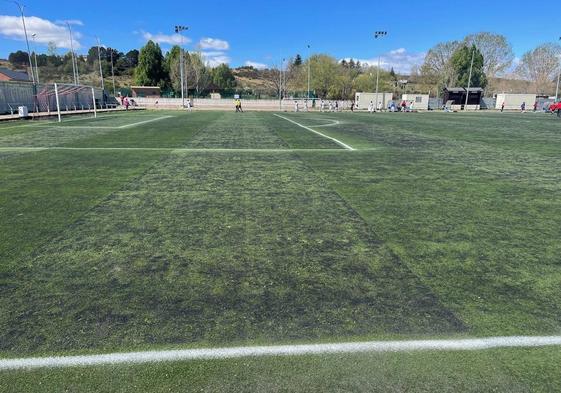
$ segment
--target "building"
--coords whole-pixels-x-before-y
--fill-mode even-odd
[[[537,100],[536,94],[511,94],[504,93],[500,94],[497,94],[496,104],[495,108],[500,110],[504,102],[505,106],[504,110],[520,110],[522,104],[525,103],[527,109],[532,109],[534,105]]]
[[[26,72],[20,71],[14,71],[4,67],[0,67],[0,81],[30,81],[29,76]]]
[[[402,97],[402,101],[406,101],[408,104],[413,101],[413,106],[414,110],[428,110],[429,108],[429,95],[427,94],[403,94]]]
[[[370,102],[374,102],[375,108],[377,107],[376,100],[378,97],[378,103],[382,103],[382,108],[387,108],[388,103],[393,100],[393,94],[389,93],[379,92],[376,97],[376,93],[366,92],[357,92],[355,96],[355,103],[357,109],[368,109]]]
[[[131,91],[132,97],[153,98],[160,98],[161,96],[161,91],[160,87],[156,86],[131,86]]]
[[[455,110],[467,109],[478,110],[480,109],[480,105],[483,94],[483,89],[478,87],[470,88],[469,91],[468,104],[467,102],[468,107],[464,108],[466,102],[466,98],[468,91],[468,89],[460,87],[455,87],[451,88],[445,88],[444,91],[444,100],[443,100],[447,107],[450,107]]]

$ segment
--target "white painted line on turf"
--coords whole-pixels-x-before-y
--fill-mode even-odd
[[[125,125],[117,127],[116,128],[122,129],[144,124],[152,122],[159,121],[165,119],[174,117],[175,116],[171,116],[167,115],[169,116],[163,116],[156,118],[143,121],[135,123]]]
[[[483,350],[499,348],[522,348],[556,346],[561,346],[561,336],[543,336],[539,337],[519,336],[517,337],[499,337],[447,340],[380,341],[368,342],[321,344],[242,347],[198,349],[152,351],[73,356],[42,357],[11,359],[0,359],[0,370],[9,370],[47,368],[62,368],[66,367],[126,364],[136,364],[158,362],[167,362],[212,359],[224,359],[248,357],[277,356],[295,356],[308,355],[383,352],[442,351],[464,351]]]
[[[4,147],[0,146],[0,151],[31,151],[54,150],[65,150],[78,151],[82,150],[87,151],[105,151],[103,150],[112,151],[128,150],[151,151],[189,152],[261,152],[280,152],[344,152],[347,150],[339,149],[304,149],[273,149],[259,148],[253,149],[235,148],[231,149],[225,148],[178,148],[138,147],[55,147],[39,147],[11,146]]]
[[[276,116],[299,126],[300,127],[310,131],[331,140],[335,142],[346,149],[351,150],[355,150],[355,149],[348,145],[334,138],[324,134],[311,128],[301,124],[286,117],[277,114],[273,114]]]

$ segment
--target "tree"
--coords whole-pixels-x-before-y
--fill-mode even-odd
[[[312,55],[306,62],[306,70],[309,61],[311,72],[311,89],[316,92],[316,95],[323,98],[336,98],[332,96],[337,95],[337,93],[333,86],[340,86],[338,78],[341,74],[341,69],[336,59],[326,55]]]
[[[15,66],[20,66],[27,65],[29,60],[29,58],[27,52],[24,52],[20,50],[17,51],[13,53],[10,53],[8,59],[11,64]]]
[[[480,32],[480,33],[468,35],[464,40],[464,41],[468,46],[475,45],[479,51],[483,56],[484,61],[483,66],[483,71],[488,78],[493,78],[506,71],[511,66],[514,59],[514,53],[511,45],[505,36],[486,32]]]
[[[129,67],[132,68],[136,67],[138,65],[139,57],[139,51],[135,49],[130,51],[125,54],[125,60],[126,60]]]
[[[235,78],[229,66],[225,64],[222,64],[212,70],[212,81],[219,89],[223,90],[227,90],[235,88],[236,84]]]
[[[560,65],[560,61],[559,57],[561,53],[561,47],[557,44],[547,43],[541,45],[534,49],[525,53],[516,69],[516,74],[525,79],[532,81],[535,87],[536,93],[546,93],[552,86],[552,82],[557,75]]]
[[[189,80],[193,81],[188,84],[193,85],[197,95],[198,96],[205,91],[206,91],[212,80],[212,76],[209,68],[205,65],[203,57],[201,53],[190,53],[188,57],[188,70]]]
[[[58,49],[56,43],[53,41],[49,41],[48,44],[47,54],[50,56],[56,56],[59,54],[57,53]]]
[[[302,58],[299,53],[295,57],[293,64],[294,66],[298,67],[303,64]]]
[[[139,85],[148,86],[155,86],[160,85],[161,82],[166,80],[164,73],[164,61],[160,46],[152,41],[150,39],[142,49],[141,47],[138,60],[138,65],[135,70],[135,83]]]
[[[166,55],[165,60],[165,68],[169,78],[171,87],[175,93],[181,93],[181,73],[180,66],[181,48],[175,44],[171,49]]]
[[[465,87],[469,85],[472,87],[478,87],[485,88],[487,84],[487,79],[483,69],[484,60],[483,56],[476,47],[474,44],[470,47],[464,44],[465,45],[460,46],[453,55],[450,61],[457,79],[458,86]],[[472,61],[473,56],[473,69],[471,75],[471,82],[469,78]]]
[[[421,74],[432,81],[435,84],[442,87],[454,85],[456,84],[456,77],[454,70],[450,61],[453,55],[459,47],[460,43],[456,41],[445,42],[439,43],[428,51],[421,69]]]

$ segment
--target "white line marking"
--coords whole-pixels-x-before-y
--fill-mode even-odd
[[[117,127],[115,128],[124,129],[122,128],[127,128],[139,125],[157,121],[165,119],[175,117],[173,116],[162,116],[160,117],[143,121],[135,123],[125,125]]]
[[[273,114],[276,116],[299,126],[300,127],[310,131],[324,137],[333,141],[340,145],[346,149],[351,150],[355,150],[355,149],[348,145],[332,137],[328,136],[309,127],[303,125],[286,117],[277,114]]]
[[[555,346],[561,346],[561,336],[544,336],[538,337],[521,336],[517,337],[500,337],[448,340],[383,341],[346,343],[294,345],[241,347],[174,350],[116,353],[93,355],[45,357],[10,359],[0,359],[0,370],[10,370],[104,365],[113,364],[137,364],[157,362],[169,362],[208,359],[225,359],[247,357],[276,356],[289,356],[352,353],[429,351],[461,351],[484,350],[498,348],[521,348]]]
[[[134,147],[27,147],[23,146],[5,147],[0,147],[0,151],[31,151],[54,150],[67,150],[78,151],[82,150],[86,151],[101,150],[99,151],[107,150],[111,151],[126,150],[166,151],[177,152],[346,152],[349,150],[337,149],[285,149],[249,149],[205,148],[182,148]]]

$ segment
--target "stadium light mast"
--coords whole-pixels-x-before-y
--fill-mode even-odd
[[[308,51],[308,73],[307,98],[309,102],[310,96],[310,90],[311,72],[311,45],[309,44],[307,45]]]
[[[28,59],[31,72],[31,78],[33,83],[35,84],[35,77],[33,71],[33,67],[29,42],[27,32],[25,21],[24,10],[24,6],[17,1],[13,0],[12,2],[17,5],[20,11],[25,38],[27,47]]]
[[[379,55],[378,58],[378,64],[376,78],[376,86],[375,95],[376,105],[375,110],[377,111],[378,107],[378,103],[379,81],[379,76],[381,65],[381,55]],[[376,31],[374,34],[374,38],[376,39],[385,37],[389,33],[386,31]]]
[[[110,53],[111,63],[112,83],[113,87],[113,94],[114,98],[116,96],[115,79],[114,69],[113,56],[113,50],[114,49],[110,48],[111,49]]]
[[[35,41],[36,33],[33,33],[32,36],[33,44],[33,48],[35,64],[36,80],[37,84],[39,84],[39,75],[38,68],[37,53]]]
[[[469,95],[471,85],[471,81],[473,68],[475,52],[476,48],[475,45],[473,45],[472,56],[471,62],[469,75],[468,80],[468,86],[466,92],[466,100],[464,110],[467,110]]]
[[[559,98],[559,81],[561,78],[561,54],[556,56],[559,58],[559,72],[557,75],[557,87],[555,90],[555,101],[556,103]],[[561,37],[559,37],[559,41],[561,41]]]
[[[73,71],[74,85],[78,85],[79,80],[78,78],[77,63],[74,51],[73,45],[72,30],[69,22],[67,20],[66,24],[69,31],[70,42],[71,52]]]
[[[182,32],[188,30],[189,28],[190,27],[180,25],[176,25],[175,28],[175,33],[180,35],[181,37],[180,56],[180,70],[181,86],[181,90],[182,108],[186,107],[185,106],[185,95],[184,90],[185,84],[184,79],[185,81],[184,70],[184,57],[183,44],[184,42]]]
[[[98,55],[99,69],[100,73],[101,87],[103,91],[104,89],[104,83],[102,67],[101,62],[101,58],[100,49],[101,45],[100,42],[99,37],[96,37],[97,43]]]

